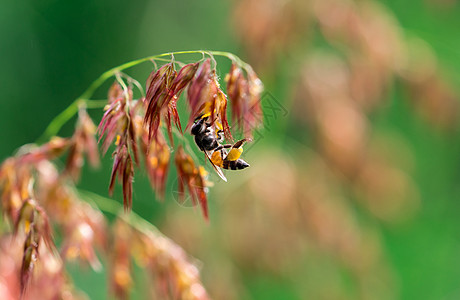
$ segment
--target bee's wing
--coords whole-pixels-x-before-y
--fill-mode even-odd
[[[205,152],[206,156],[217,173],[221,179],[223,179],[226,183],[227,181],[227,179],[223,173],[220,167],[216,166],[212,161],[208,152],[206,150]]]

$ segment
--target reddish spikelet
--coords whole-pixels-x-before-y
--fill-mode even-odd
[[[132,185],[134,173],[131,157],[126,146],[127,145],[120,145],[115,151],[113,155],[114,159],[113,167],[110,180],[109,189],[109,194],[112,195],[114,186],[115,180],[117,176],[122,183],[123,194],[123,198],[124,206],[125,210],[130,210],[132,206]]]
[[[233,120],[243,131],[246,138],[251,138],[253,130],[261,126],[263,119],[260,97],[263,87],[262,83],[255,73],[252,69],[247,70],[247,78],[245,78],[242,70],[234,64],[232,64],[231,68],[225,79],[227,83],[227,91],[232,104]]]
[[[123,90],[119,83],[116,81],[114,81],[114,82],[109,89],[107,99],[109,104],[111,104],[114,102],[123,98]]]
[[[65,173],[69,174],[75,181],[78,181],[80,174],[81,169],[84,163],[83,154],[84,149],[83,146],[75,141],[72,141],[72,143],[70,147],[65,169]]]
[[[210,114],[210,122],[219,128],[221,127],[227,140],[231,141],[233,140],[228,122],[226,113],[227,105],[227,99],[220,87],[215,70],[211,70],[210,60],[208,58],[199,68],[195,77],[189,86],[187,97],[189,106],[191,111],[187,127],[188,130],[197,118],[204,114]]]
[[[243,107],[247,99],[249,92],[248,84],[241,69],[233,63],[228,74],[226,75],[225,79],[227,86],[227,90],[228,96],[231,101],[232,113],[232,120],[237,123],[240,128],[242,127],[241,121],[243,116]]]
[[[206,178],[208,173],[205,170],[202,166],[200,166],[197,171],[198,171],[194,179],[194,186],[195,192],[203,212],[203,214],[206,220],[210,219],[209,218],[208,212],[207,197],[207,187],[209,183],[207,182]]]
[[[184,91],[188,84],[191,82],[195,75],[197,71],[199,66],[199,62],[197,62],[195,63],[188,64],[182,67],[174,81],[171,86],[171,91],[168,96],[171,100],[175,95],[178,99],[180,95],[183,91]]]
[[[21,299],[23,298],[30,284],[30,283],[38,256],[38,250],[40,239],[39,235],[35,231],[34,226],[32,226],[27,236],[26,240],[24,244],[24,249],[21,268],[20,271],[20,279],[21,295]]]
[[[0,166],[0,184],[2,208],[5,214],[14,224],[18,217],[19,212],[23,204],[23,200],[30,197],[29,193],[32,180],[31,171],[30,167],[19,162],[20,159],[14,158],[9,158]]]
[[[218,88],[217,95],[215,98],[213,105],[216,109],[211,111],[212,116],[216,111],[224,133],[225,138],[229,141],[233,141],[233,139],[230,131],[230,127],[228,123],[227,114],[227,98],[220,88]]]
[[[29,234],[30,230],[34,229],[35,233],[45,241],[45,243],[50,250],[54,250],[54,244],[52,240],[51,228],[49,223],[49,219],[44,209],[40,206],[37,203],[34,199],[28,199],[24,201],[24,202],[20,210],[14,226],[14,234],[17,234],[20,226],[23,226],[25,234]]]
[[[249,93],[249,101],[248,110],[247,114],[251,113],[252,118],[249,118],[248,126],[247,130],[251,130],[258,127],[262,125],[262,121],[263,121],[262,117],[261,98],[261,94],[264,88],[262,81],[258,77],[256,73],[251,69],[248,71]]]
[[[199,66],[199,62],[193,63],[183,66],[174,80],[172,84],[166,101],[168,104],[168,109],[166,117],[165,117],[168,128],[168,134],[171,130],[171,120],[173,120],[177,128],[182,132],[182,128],[179,117],[176,107],[177,101],[182,93],[190,82],[192,81]],[[173,139],[170,137],[171,143]]]
[[[148,132],[145,131],[142,140],[142,144],[143,152],[145,155],[145,164],[148,174],[150,182],[152,186],[155,190],[158,198],[163,199],[164,197],[166,182],[167,177],[169,168],[170,154],[171,150],[163,136],[160,131],[155,140],[148,142]]]
[[[167,111],[167,107],[171,98],[169,95],[171,92],[172,84],[177,76],[177,73],[174,68],[174,63],[171,62],[162,66],[159,70],[152,72],[147,80],[146,89],[147,90],[145,99],[146,111],[144,119],[144,124],[149,128],[149,141],[157,134],[160,123],[160,119],[165,110]]]
[[[38,232],[45,243],[49,250],[53,251],[55,249],[55,245],[53,241],[52,234],[52,232],[49,219],[47,214],[44,209],[40,206],[36,204],[35,208],[37,216],[35,222],[34,220],[35,226]]]
[[[51,229],[48,218],[44,210],[32,199],[28,199],[24,201],[19,213],[18,217],[15,223],[14,230],[15,235],[17,235],[21,225],[23,226],[26,237],[24,244],[24,249],[21,269],[20,274],[21,296],[24,295],[30,283],[35,266],[38,259],[38,250],[40,242],[43,239],[49,250],[54,250],[54,244],[51,235]]]
[[[172,121],[174,121],[176,127],[182,132],[182,128],[176,106],[178,100],[181,94],[194,77],[199,65],[199,62],[186,65],[177,73],[174,68],[174,63],[171,62],[163,66],[157,71],[151,73],[147,81],[147,93],[145,101],[146,105],[146,113],[144,119],[144,123],[149,128],[149,141],[158,134],[161,117],[164,118],[167,128],[168,134],[171,144],[173,143],[172,132]]]
[[[103,154],[105,154],[115,138],[120,139],[117,143],[118,145],[125,144],[131,149],[137,165],[138,164],[137,137],[133,121],[136,113],[139,106],[132,102],[132,90],[130,86],[127,91],[128,97],[126,98],[124,94],[117,91],[121,88],[118,83],[114,83],[109,92],[109,105],[106,106],[105,110],[106,110],[98,127],[97,131],[99,135],[99,142],[101,141],[104,135],[105,135],[102,147]],[[116,94],[118,98],[114,98]]]
[[[114,160],[110,179],[109,188],[109,194],[113,196],[113,191],[116,177],[121,171],[122,167],[122,161],[126,159],[127,155],[127,151],[126,148],[122,148],[122,153],[119,152],[121,151],[117,151],[113,154]]]
[[[188,123],[186,129],[189,129],[196,119],[200,114],[204,104],[205,100],[203,96],[211,81],[212,77],[211,66],[210,59],[206,59],[200,66],[197,71],[195,77],[190,84],[188,88],[187,95],[187,101],[191,111]]]
[[[119,127],[122,122],[126,124],[126,120],[125,105],[121,97],[109,105],[106,110],[98,127],[99,141],[100,142],[105,134],[104,140],[102,144],[102,152],[105,156],[105,154],[117,135],[121,131]]]
[[[184,195],[183,193],[184,189],[184,185],[186,185],[191,195],[194,206],[196,202],[194,195],[192,187],[193,179],[195,172],[195,165],[193,160],[190,155],[187,155],[184,151],[182,146],[179,146],[176,152],[175,159],[176,166],[178,174],[179,194],[180,199],[183,199]]]
[[[123,191],[124,207],[126,211],[130,210],[132,207],[132,193],[133,193],[132,189],[133,175],[134,173],[133,164],[130,156],[128,156],[125,163],[124,162],[123,171],[122,185]]]
[[[134,174],[134,170],[131,155],[133,155],[136,164],[139,164],[137,140],[138,140],[138,131],[135,126],[136,112],[141,107],[132,101],[132,91],[130,87],[127,99],[124,95],[119,93],[118,88],[113,86],[109,92],[109,98],[112,97],[111,102],[106,111],[98,127],[98,131],[100,136],[99,141],[105,135],[103,146],[104,155],[116,137],[115,145],[117,146],[113,154],[114,161],[109,186],[109,194],[112,195],[115,181],[117,176],[122,184],[124,205],[126,210],[130,210],[132,205],[132,183]]]
[[[179,146],[176,153],[175,160],[178,176],[178,186],[179,196],[182,200],[184,196],[184,186],[186,186],[191,198],[193,205],[199,203],[202,210],[204,216],[207,221],[208,219],[208,215],[207,198],[206,191],[207,193],[206,183],[207,183],[205,179],[206,173],[202,167],[197,168],[193,160],[189,155],[184,152],[183,147]]]
[[[172,119],[177,117],[179,119],[175,105],[170,104],[168,107],[167,112],[164,117],[164,120],[166,124],[168,137],[170,142],[173,147],[174,145],[172,130]],[[158,135],[160,131],[157,131],[157,135]],[[175,113],[174,111],[175,109]]]
[[[32,149],[25,154],[21,156],[20,161],[21,164],[34,164],[39,162],[43,160],[51,160],[56,158],[63,154],[70,144],[70,140],[65,138],[57,137],[53,137],[49,142],[37,148]]]
[[[134,108],[130,110],[129,114],[130,116],[128,119],[127,139],[128,139],[127,143],[130,148],[132,153],[133,153],[134,159],[136,165],[139,166],[139,158],[137,141],[139,137],[134,122],[136,114],[136,109],[140,106],[135,106]]]
[[[24,225],[24,233],[28,234],[30,232],[33,221],[34,223],[36,213],[35,206],[35,201],[31,199],[26,199],[28,200],[24,201],[22,206],[19,211],[18,217],[16,220],[14,227],[14,236],[18,233],[20,225]]]
[[[78,180],[81,169],[84,163],[84,155],[86,154],[91,165],[95,167],[99,165],[99,157],[97,143],[95,136],[96,130],[97,129],[85,110],[81,109],[78,115],[78,120],[76,129],[70,143],[69,152],[66,165],[65,173],[69,174],[74,180]]]
[[[89,162],[94,168],[100,165],[97,141],[95,136],[96,132],[96,127],[86,111],[81,109],[79,112],[79,119],[77,127],[77,131],[82,144],[85,146],[84,149],[86,155],[87,155]]]
[[[208,88],[206,92],[203,96],[205,102],[202,106],[199,115],[206,114],[210,114],[210,123],[214,124],[215,127],[223,130],[225,138],[229,141],[233,141],[228,122],[226,113],[227,105],[227,97],[220,88],[214,69],[212,74],[212,79],[209,83]]]

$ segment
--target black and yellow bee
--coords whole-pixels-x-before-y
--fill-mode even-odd
[[[228,181],[220,168],[226,169],[237,170],[244,169],[251,166],[240,157],[243,151],[242,145],[248,140],[243,139],[233,144],[220,144],[223,140],[223,132],[219,129],[216,131],[211,124],[206,122],[208,117],[205,115],[197,119],[191,128],[191,132],[194,136],[195,142],[200,149],[200,150],[204,152],[219,176],[225,181]],[[230,149],[228,152],[224,149]]]

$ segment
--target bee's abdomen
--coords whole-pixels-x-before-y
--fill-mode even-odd
[[[239,170],[244,169],[250,166],[250,165],[243,160],[241,159],[237,159],[239,160],[233,161],[224,160],[223,163],[222,168],[227,169],[235,170]]]

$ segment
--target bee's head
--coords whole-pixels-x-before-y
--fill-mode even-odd
[[[197,118],[191,128],[191,134],[193,135],[197,135],[205,132],[207,128],[206,119],[208,118],[204,118],[198,117],[200,118]]]

